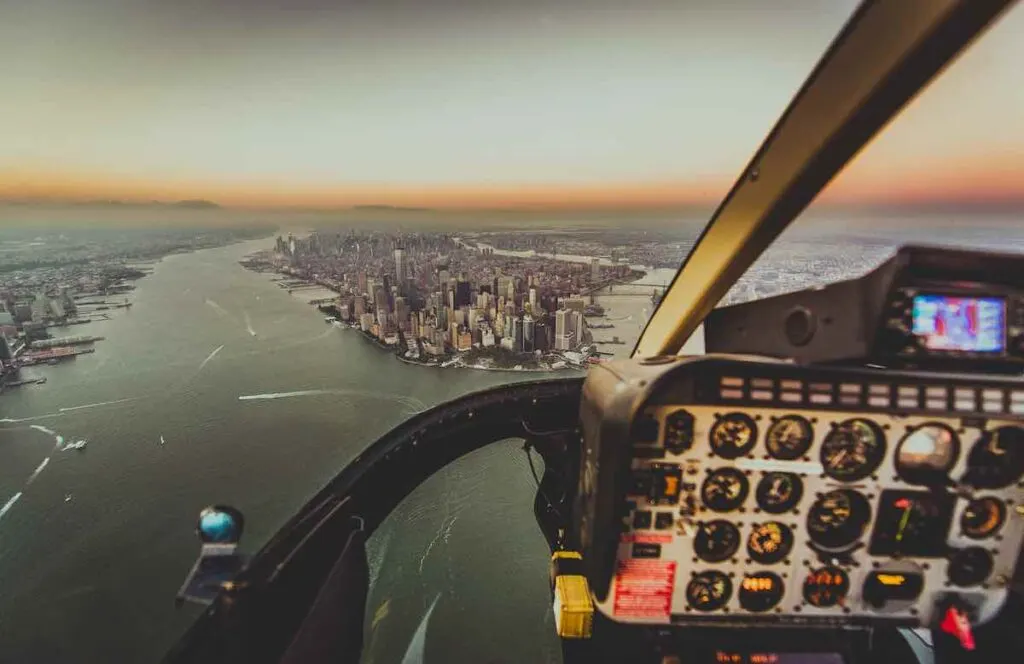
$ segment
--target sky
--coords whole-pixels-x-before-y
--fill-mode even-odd
[[[0,0],[0,199],[212,200],[229,207],[316,207],[386,205],[450,208],[641,207],[706,203],[722,197],[857,3],[846,0],[270,0]],[[834,201],[928,201],[938,196],[970,199],[1001,196],[1024,199],[1024,87],[1018,83],[1024,56],[1024,10],[1015,9],[908,109],[826,193]]]

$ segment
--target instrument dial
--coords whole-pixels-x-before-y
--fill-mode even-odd
[[[806,418],[796,415],[789,415],[778,419],[770,425],[766,433],[766,444],[769,454],[774,458],[782,460],[795,460],[806,454],[813,441],[813,428],[811,424]]]
[[[739,548],[740,534],[736,526],[725,520],[715,520],[700,525],[694,541],[694,550],[697,556],[708,562],[717,563],[731,558]]]
[[[1001,500],[993,497],[982,497],[971,501],[965,509],[961,517],[960,526],[963,533],[966,537],[973,539],[982,539],[993,535],[1004,524],[1007,514],[1006,508]]]
[[[732,592],[732,583],[728,576],[721,572],[712,570],[695,574],[688,584],[686,590],[687,601],[696,611],[709,612],[722,608],[728,601]]]
[[[710,444],[713,452],[720,457],[726,459],[736,459],[749,453],[756,443],[757,439],[757,425],[751,417],[742,412],[731,412],[719,418],[710,431]]]
[[[854,543],[862,536],[871,516],[871,508],[866,498],[858,492],[851,490],[834,490],[819,497],[808,511],[807,527],[811,540],[822,548],[831,549],[842,549]]]
[[[745,575],[741,583],[738,598],[741,606],[749,612],[763,612],[769,610],[778,604],[784,594],[784,583],[778,575],[770,572],[760,572]]]
[[[946,542],[951,524],[956,497],[951,493],[935,491],[912,491],[884,490],[878,501],[874,521],[874,527],[869,546],[869,555],[899,557],[943,557],[947,550]]]
[[[845,571],[837,567],[825,567],[811,571],[804,582],[803,591],[804,599],[813,606],[820,608],[827,608],[832,607],[842,602],[849,590],[850,583],[849,578]]]
[[[954,585],[962,587],[974,586],[982,583],[991,574],[994,564],[991,553],[982,547],[969,547],[958,551],[951,557],[947,572],[949,581]]]
[[[854,418],[841,423],[828,433],[821,447],[821,461],[828,476],[843,482],[852,482],[865,478],[877,469],[884,457],[886,449],[885,434],[879,426],[870,420],[862,418]]]
[[[687,411],[680,409],[668,415],[665,421],[665,447],[669,452],[680,454],[690,449],[693,443],[694,423],[694,416]]]
[[[1024,428],[1013,426],[1004,426],[994,430],[986,431],[973,446],[967,460],[968,470],[965,478],[965,482],[982,489],[998,489],[1006,487],[1018,481],[1024,473]]]
[[[959,455],[959,440],[956,433],[949,427],[943,424],[929,423],[916,428],[907,433],[897,446],[895,460],[897,472],[905,481],[916,484],[931,484],[945,479],[949,470],[953,467]]]
[[[749,483],[743,472],[733,468],[720,468],[708,475],[701,488],[701,497],[705,506],[712,510],[719,512],[730,512],[740,506],[745,500],[749,491]]]
[[[747,546],[749,555],[754,561],[764,564],[771,564],[779,562],[789,555],[794,543],[794,538],[790,529],[782,523],[772,521],[755,525],[748,539]]]
[[[799,503],[803,493],[803,483],[799,476],[792,473],[772,472],[764,475],[756,488],[755,495],[758,506],[764,511],[771,514],[780,514],[793,509]]]

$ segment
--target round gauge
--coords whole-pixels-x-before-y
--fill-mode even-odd
[[[895,456],[896,470],[905,481],[917,484],[929,484],[944,479],[955,463],[959,454],[959,440],[956,433],[947,425],[935,423],[927,423],[908,432],[898,444]]]
[[[789,554],[793,546],[794,538],[790,529],[782,523],[772,521],[755,525],[748,539],[747,546],[750,557],[758,563],[771,564],[781,561]]]
[[[813,429],[811,424],[806,418],[796,415],[788,415],[774,421],[766,433],[766,444],[769,454],[774,458],[782,460],[795,460],[805,455],[813,442]]]
[[[680,454],[690,449],[693,443],[694,417],[688,411],[680,409],[675,411],[666,417],[665,426],[664,446],[669,452]]]
[[[738,595],[740,605],[746,610],[752,612],[764,612],[776,606],[782,598],[784,593],[784,585],[782,579],[776,574],[769,572],[759,572],[745,575],[741,583]]]
[[[732,592],[732,583],[728,576],[721,572],[713,570],[709,570],[695,574],[688,584],[686,590],[687,601],[696,611],[709,612],[722,608],[728,601]]]
[[[983,433],[971,450],[967,460],[968,470],[964,482],[983,489],[997,489],[1006,487],[1018,481],[1024,473],[1024,429],[1016,426],[1005,426]]]
[[[807,520],[807,527],[811,540],[822,548],[831,549],[841,549],[854,543],[861,537],[871,517],[871,508],[866,498],[858,492],[850,490],[834,490],[819,497],[810,508]]]
[[[804,581],[803,592],[804,599],[813,606],[820,608],[828,608],[836,605],[843,601],[849,589],[850,583],[849,578],[845,571],[837,567],[824,567],[810,572]]]
[[[751,417],[741,412],[733,412],[720,417],[710,431],[710,444],[713,452],[720,457],[726,459],[736,459],[749,453],[756,443],[757,439],[757,425]]]
[[[885,435],[881,428],[871,420],[856,418],[842,422],[826,435],[821,447],[821,459],[826,475],[840,481],[849,482],[860,480],[868,476],[877,469],[884,457],[886,449]]]
[[[749,483],[743,472],[733,468],[720,468],[709,474],[701,488],[701,497],[705,506],[712,510],[719,512],[729,512],[740,506],[745,500],[749,491]]]
[[[982,547],[969,547],[958,551],[950,559],[947,573],[949,581],[954,585],[962,587],[974,586],[982,583],[991,574],[994,564],[991,554]]]
[[[715,520],[700,525],[694,541],[694,550],[697,556],[706,561],[716,563],[731,558],[739,548],[740,536],[738,528],[730,522],[723,520]]]
[[[960,526],[963,533],[966,537],[973,539],[982,539],[991,536],[1002,526],[1006,518],[1007,512],[1005,505],[1001,500],[993,497],[984,497],[972,500],[965,509],[961,517]]]
[[[799,503],[803,493],[803,483],[799,476],[791,473],[772,472],[764,475],[758,484],[755,493],[756,500],[759,507],[764,511],[771,514],[778,514],[786,512],[792,509]]]

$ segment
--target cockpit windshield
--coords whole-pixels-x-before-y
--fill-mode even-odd
[[[321,488],[388,431],[435,406],[479,390],[586,373],[589,367],[630,356],[720,201],[859,2],[850,1],[544,0],[465,2],[281,0],[153,3],[146,0],[40,1],[6,8],[0,26],[0,236],[0,660],[23,662],[155,661],[198,619],[215,590],[181,587],[182,574],[196,557],[195,516],[210,505],[229,504],[245,515],[244,550],[255,554]],[[744,302],[864,274],[908,242],[1024,252],[1024,91],[1017,80],[1024,55],[1024,15],[1018,7],[906,108],[739,279],[719,304]],[[544,462],[527,440],[512,437],[453,461],[403,499],[367,540],[370,585],[365,612],[363,663],[561,662],[548,577],[550,553],[534,515],[552,504],[543,491]],[[703,353],[700,331],[682,352]],[[928,642],[909,638],[924,659]]]

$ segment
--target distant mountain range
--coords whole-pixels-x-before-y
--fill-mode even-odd
[[[351,208],[352,210],[361,211],[392,211],[415,212],[431,212],[435,210],[430,208],[416,207],[406,207],[387,205],[356,205]]]

